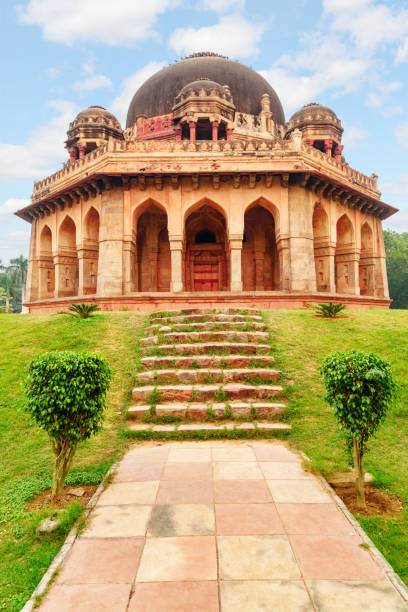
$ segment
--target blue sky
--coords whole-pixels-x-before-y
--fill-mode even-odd
[[[0,0],[0,57],[2,88],[0,111],[2,122],[0,138],[0,258],[3,262],[28,251],[29,224],[15,217],[12,212],[28,203],[34,179],[40,179],[58,169],[67,158],[64,141],[69,123],[82,108],[95,104],[109,108],[124,125],[127,109],[133,93],[156,70],[192,52],[206,50],[218,52],[240,61],[259,71],[269,80],[281,99],[287,120],[303,104],[314,101],[330,106],[343,121],[345,156],[351,166],[367,174],[378,173],[383,200],[402,210],[384,226],[400,231],[408,230],[408,0],[291,0],[287,2],[272,0],[114,0]]]

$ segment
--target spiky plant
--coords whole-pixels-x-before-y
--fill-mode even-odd
[[[321,303],[317,304],[316,309],[317,314],[325,318],[336,318],[339,314],[345,310],[346,306],[341,303],[334,303],[331,302],[327,303]]]
[[[69,312],[67,313],[77,318],[81,319],[85,319],[91,317],[96,311],[101,310],[97,304],[89,304],[83,303],[79,304],[73,303],[68,308]]]

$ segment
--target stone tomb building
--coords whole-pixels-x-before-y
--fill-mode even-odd
[[[195,54],[164,68],[147,80],[135,94],[128,110],[126,129],[105,109],[95,105],[79,113],[69,126],[66,144],[70,158],[60,171],[34,184],[32,203],[16,214],[32,224],[26,301],[31,312],[59,310],[74,301],[97,302],[104,308],[150,309],[222,304],[235,306],[297,307],[310,302],[341,301],[354,306],[389,307],[389,299],[381,221],[397,211],[380,200],[376,175],[366,176],[348,166],[343,151],[341,122],[332,110],[315,103],[305,105],[286,122],[278,95],[260,75],[244,65],[213,53]]]

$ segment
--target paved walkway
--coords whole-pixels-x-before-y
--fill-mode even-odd
[[[361,539],[334,500],[315,477],[303,471],[300,459],[281,443],[257,441],[224,442],[213,441],[139,445],[125,455],[112,483],[101,496],[86,529],[74,545],[41,607],[41,612],[217,612],[303,612],[315,610],[322,612],[398,612],[408,609],[369,551],[361,545]]]

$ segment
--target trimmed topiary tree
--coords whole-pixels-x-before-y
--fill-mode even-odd
[[[40,355],[31,362],[25,384],[26,393],[28,400],[26,408],[39,427],[46,431],[50,439],[55,458],[51,501],[58,499],[64,487],[65,479],[72,462],[78,443],[89,438],[100,430],[102,424],[107,392],[111,377],[111,370],[106,360],[99,355],[83,352],[55,351]]]
[[[391,405],[395,389],[395,385],[392,375],[390,365],[375,354],[353,350],[346,353],[336,352],[328,356],[323,362],[321,370],[326,391],[326,399],[333,408],[336,417],[345,435],[348,447],[352,454],[356,480],[357,504],[365,508],[364,475],[363,457],[367,447],[367,442],[377,430]]]

